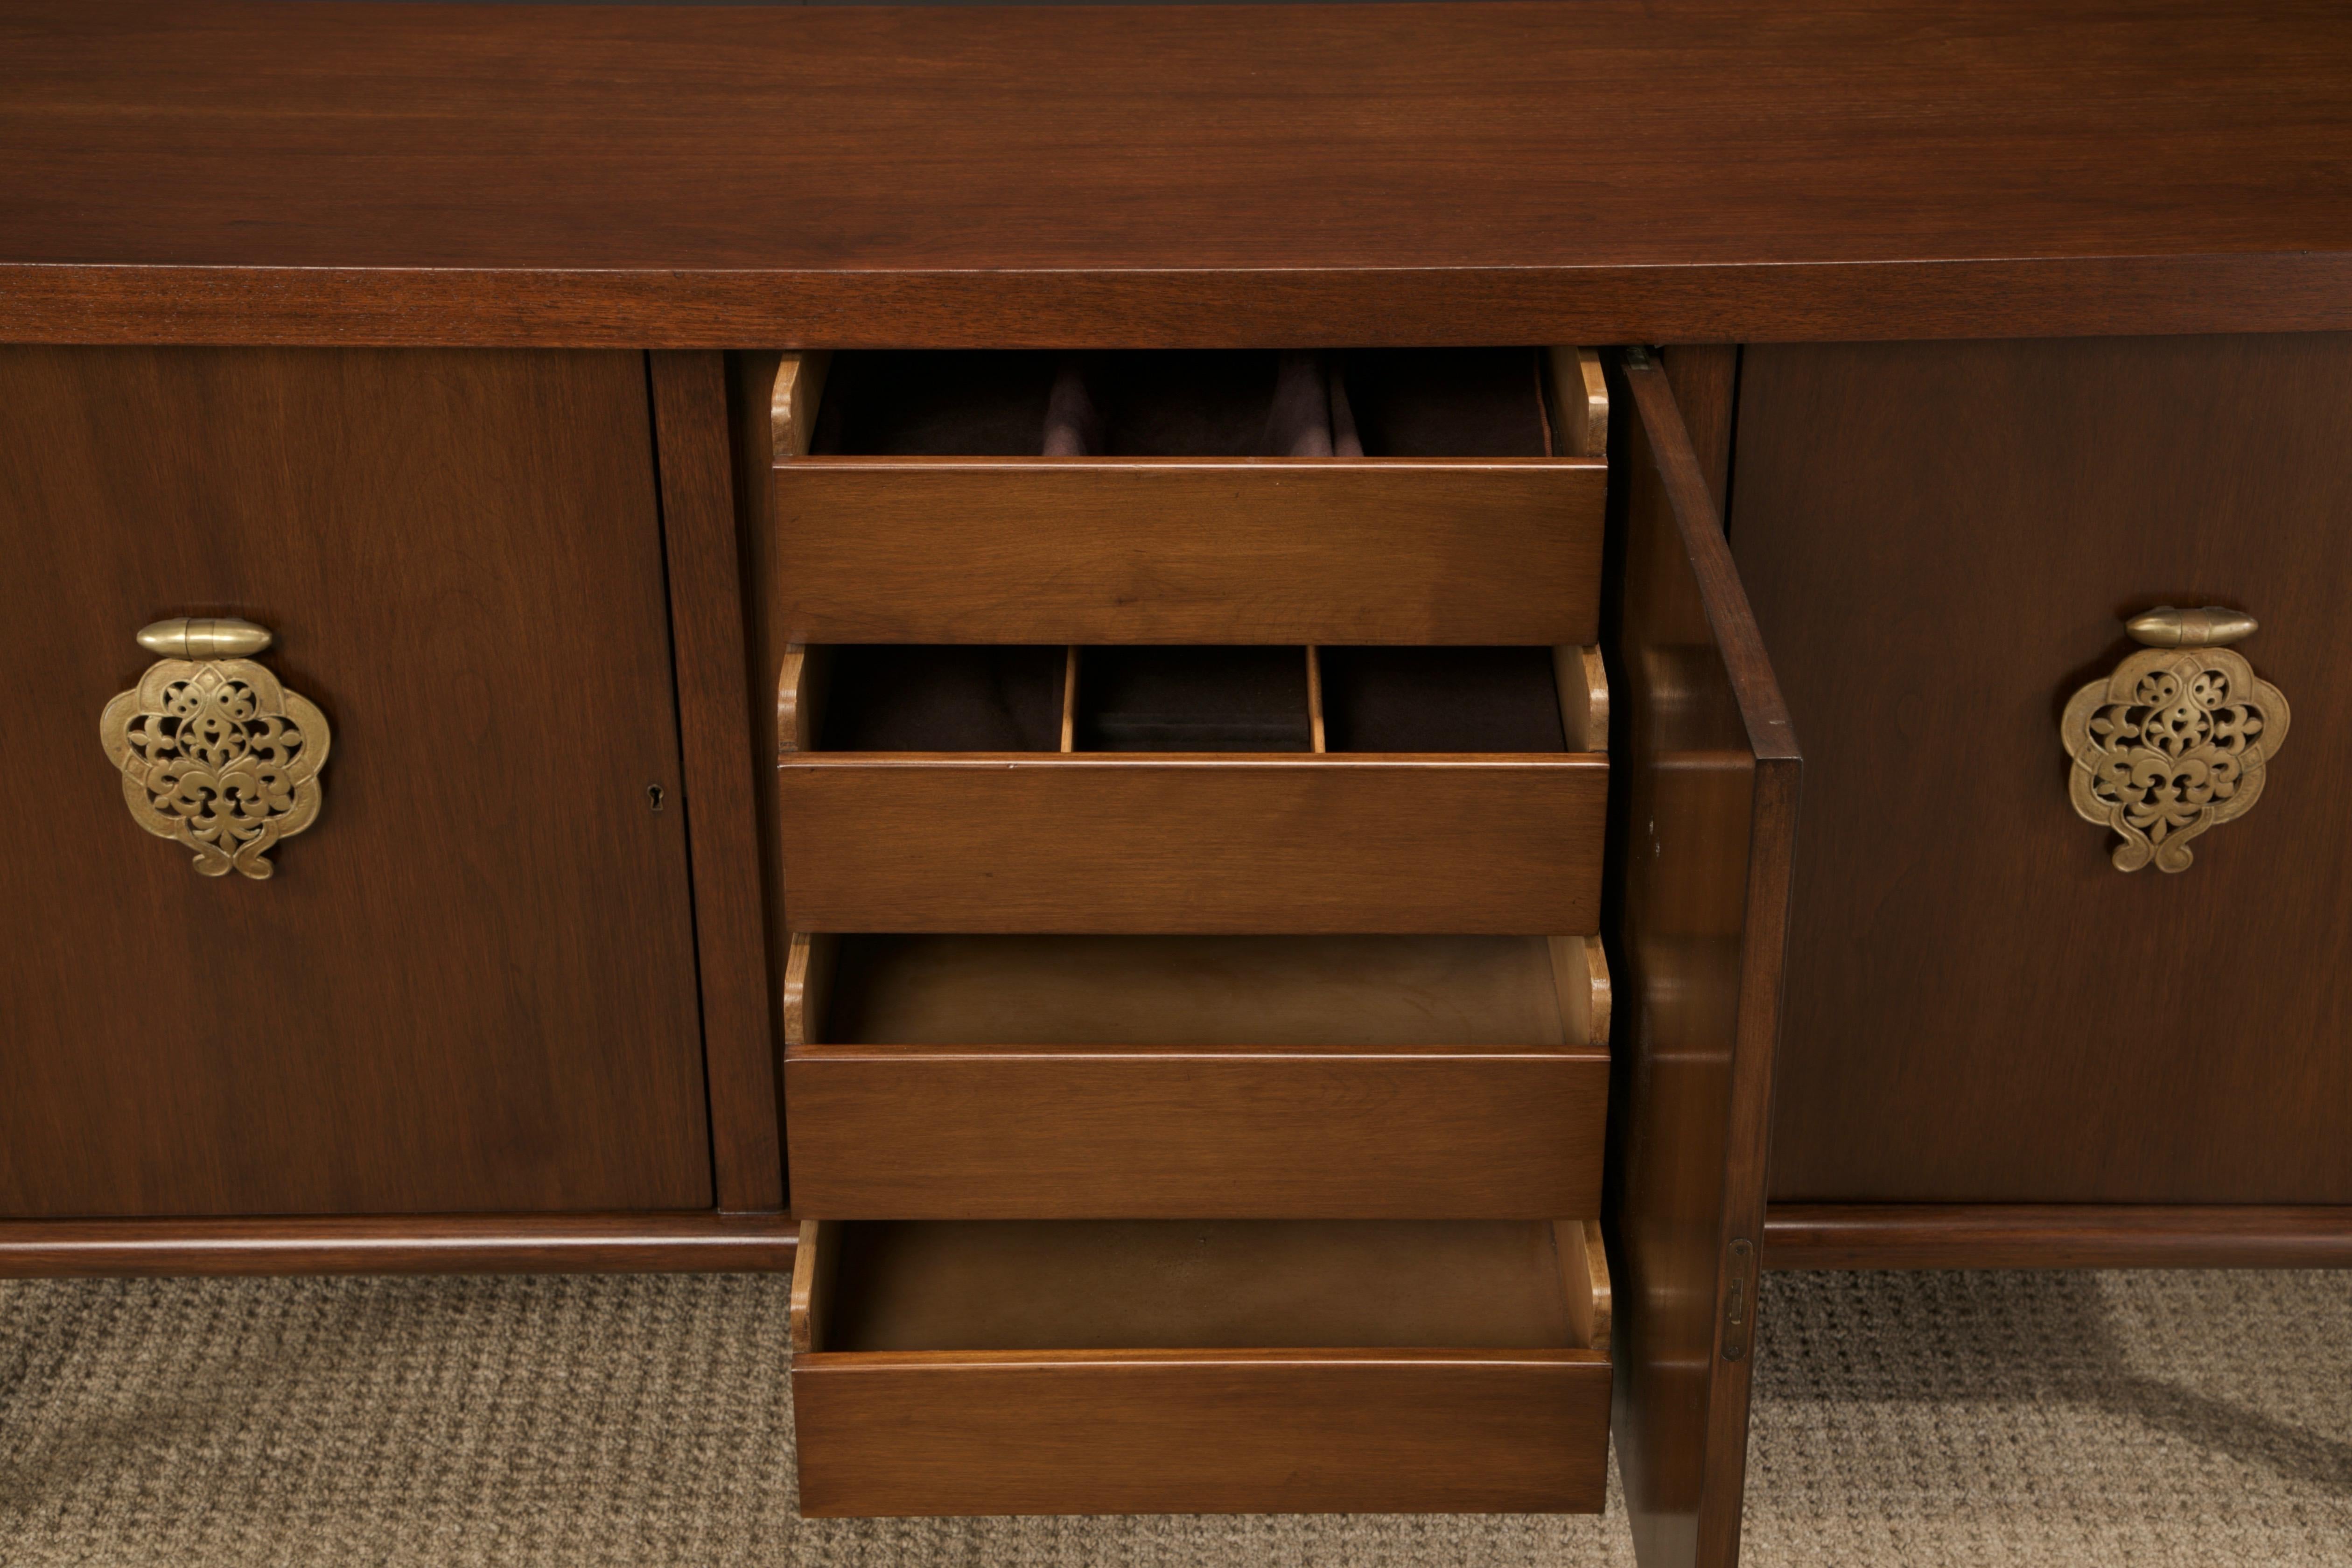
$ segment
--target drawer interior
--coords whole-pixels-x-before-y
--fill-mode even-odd
[[[1387,1048],[1418,1047],[1555,1049],[1593,1044],[1595,1005],[1605,1013],[1606,967],[1583,938],[1392,935],[1306,936],[865,935],[796,940],[786,987],[796,1003],[794,1043],[919,1046],[1152,1046]]]
[[[1543,387],[1543,356],[1531,347],[1332,352],[1152,351],[1083,353],[921,351],[843,353],[833,357],[809,449],[814,457],[1414,457],[1545,458],[1555,449]]]
[[[1569,749],[1553,650],[1542,647],[1390,647],[1318,648],[1320,700],[1328,751],[1360,752],[1557,752]]]
[[[1055,751],[1059,749],[1068,658],[1061,647],[877,645],[829,648],[817,681],[823,686],[822,720],[816,731],[818,750],[870,752]]]
[[[1265,647],[1108,647],[1076,649],[1072,664],[1073,750],[1094,752],[1306,752],[1314,750],[1308,661],[1300,649]]]
[[[816,751],[842,752],[1547,753],[1602,749],[1606,738],[1589,732],[1595,705],[1583,650],[1540,647],[1107,647],[843,645],[804,663],[809,691],[795,703],[823,719],[811,729]]]
[[[813,1267],[794,1286],[821,1332],[808,1334],[802,1348],[833,1352],[1244,1349],[1595,1349],[1606,1346],[1606,1267],[1596,1258],[1597,1230],[1580,1222],[1322,1220],[827,1222],[803,1244]]]

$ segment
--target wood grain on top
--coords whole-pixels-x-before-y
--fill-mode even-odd
[[[1822,9],[1756,0],[1538,5],[1087,8],[310,6],[31,0],[0,8],[0,338],[63,341],[496,342],[652,345],[1223,343],[1741,339],[2352,327],[2352,12],[2325,0],[2110,0],[2055,11],[2033,0],[1869,0]]]

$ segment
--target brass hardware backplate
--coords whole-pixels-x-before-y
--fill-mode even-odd
[[[2123,837],[2111,858],[2116,868],[2131,873],[2153,862],[2164,873],[2184,872],[2194,860],[2189,841],[2250,811],[2263,792],[2269,761],[2278,753],[2289,728],[2290,710],[2282,691],[2258,678],[2244,657],[2223,646],[2255,630],[2253,617],[2220,608],[2179,612],[2165,605],[2128,623],[2133,637],[2152,647],[2126,658],[2108,679],[2085,685],[2071,699],[2061,720],[2061,739],[2071,759],[2069,795],[2078,815]]]
[[[122,777],[123,797],[140,826],[192,850],[197,872],[215,878],[234,869],[254,879],[268,879],[275,869],[266,855],[277,843],[310,826],[321,805],[320,773],[331,739],[326,718],[311,701],[283,688],[269,669],[246,658],[165,658],[148,668],[137,687],[110,700],[100,717],[100,742]],[[268,630],[240,620],[183,620],[156,623],[138,635],[143,648],[202,655],[267,648]]]

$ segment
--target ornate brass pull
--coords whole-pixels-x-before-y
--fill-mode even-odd
[[[2162,605],[2128,622],[2127,631],[2149,650],[2127,657],[2108,679],[2085,685],[2069,701],[2061,721],[2062,741],[2071,757],[2070,796],[2079,816],[2123,836],[2111,858],[2117,869],[2131,873],[2152,862],[2163,872],[2179,873],[2194,861],[2188,841],[2251,810],[2263,791],[2269,760],[2278,754],[2290,725],[2290,708],[2279,689],[2256,678],[2246,658],[2225,647],[2257,629],[2252,616],[2217,606],[2186,611]]]
[[[328,756],[331,734],[322,712],[307,699],[285,689],[268,668],[242,656],[261,653],[273,640],[268,629],[236,618],[182,618],[152,624],[137,633],[140,646],[163,657],[147,669],[137,687],[110,700],[100,717],[100,742],[122,776],[123,794],[132,816],[143,829],[191,849],[198,873],[217,878],[234,868],[250,879],[267,879],[275,870],[266,852],[314,822],[322,799],[319,773]]]

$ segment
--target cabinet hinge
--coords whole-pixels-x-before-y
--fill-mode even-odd
[[[1726,1258],[1722,1340],[1722,1355],[1726,1360],[1738,1361],[1747,1354],[1752,1336],[1757,1283],[1754,1245],[1745,1237],[1730,1242]]]

